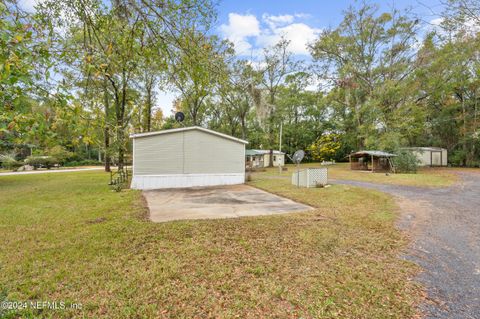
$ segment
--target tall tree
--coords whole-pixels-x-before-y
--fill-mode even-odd
[[[266,140],[271,153],[269,166],[273,167],[273,148],[276,142],[276,130],[279,129],[278,120],[280,118],[276,112],[277,106],[277,97],[279,88],[283,83],[287,75],[299,70],[300,62],[295,60],[292,53],[289,49],[290,41],[282,37],[275,45],[265,48],[263,54],[263,63],[264,67],[261,70],[261,88],[252,88],[252,93],[256,102],[257,114],[261,126],[262,126],[267,137]],[[266,97],[262,99],[262,92],[266,92]]]
[[[225,70],[219,78],[217,90],[223,104],[228,112],[229,124],[235,126],[236,121],[239,122],[241,129],[241,138],[245,139],[247,135],[247,125],[248,115],[253,106],[253,101],[251,93],[251,88],[259,84],[259,78],[248,61],[242,60],[237,60],[225,65]]]
[[[205,100],[213,91],[218,79],[221,75],[224,60],[228,55],[232,53],[232,48],[226,41],[220,41],[217,37],[211,36],[206,36],[193,30],[184,33],[180,40],[180,47],[178,51],[177,57],[171,64],[170,78],[176,90],[180,91],[182,102],[182,108],[187,114],[187,121],[196,126],[201,124],[203,115],[206,109]]]
[[[416,66],[413,62],[415,56],[414,45],[416,41],[416,33],[419,21],[408,16],[408,14],[393,10],[389,13],[380,13],[377,5],[362,3],[359,8],[351,7],[345,12],[344,19],[337,28],[323,31],[319,38],[311,47],[311,52],[317,64],[317,72],[322,80],[329,82],[336,105],[347,118],[344,129],[351,135],[356,137],[354,148],[373,147],[377,146],[383,139],[387,139],[398,132],[398,117],[393,115],[409,104],[410,91],[412,91],[410,78]]]
[[[32,126],[35,122],[35,115],[32,111],[32,107],[37,104],[34,99],[40,99],[50,94],[43,84],[46,77],[48,80],[50,60],[50,36],[43,25],[37,22],[32,15],[22,10],[15,0],[0,1],[0,150],[21,147],[25,142],[24,136],[31,132]]]

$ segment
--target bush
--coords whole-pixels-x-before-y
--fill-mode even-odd
[[[4,154],[0,155],[0,158],[1,166],[6,169],[15,171],[20,167],[22,166],[22,163],[16,160],[15,155],[14,153],[6,153],[8,154]]]
[[[74,155],[73,153],[68,151],[63,147],[59,145],[58,145],[48,149],[47,154],[48,155],[56,159],[56,163],[61,164],[63,164]]]
[[[396,152],[397,156],[393,158],[393,163],[395,167],[395,171],[398,173],[416,173],[418,167],[419,161],[415,155],[410,151],[406,150],[401,150]]]
[[[36,169],[40,167],[45,167],[49,170],[54,164],[58,164],[58,160],[50,156],[30,156],[26,158],[25,163],[32,166]]]

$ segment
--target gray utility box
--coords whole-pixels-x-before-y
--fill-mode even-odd
[[[324,167],[322,168],[307,168],[296,171],[292,174],[292,184],[297,186],[310,188],[311,187],[317,187],[321,185],[325,186],[328,182],[328,169]]]

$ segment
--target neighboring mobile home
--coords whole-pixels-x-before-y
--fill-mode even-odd
[[[248,168],[259,168],[268,167],[270,163],[270,156],[271,150],[265,150],[251,149],[246,151],[245,155],[246,157],[246,164]],[[283,166],[285,162],[285,153],[281,152],[277,150],[273,150],[273,166]]]
[[[245,146],[248,142],[234,137],[200,127],[195,126],[147,133],[134,134],[130,136],[133,140],[133,172],[131,188],[136,189],[151,189],[240,184],[245,182]]]
[[[410,148],[403,148],[412,152],[416,156],[419,161],[419,166],[447,166],[448,162],[448,153],[446,149],[437,147],[408,147]]]

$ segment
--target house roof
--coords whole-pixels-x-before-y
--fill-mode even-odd
[[[245,151],[245,155],[248,156],[260,155],[269,154],[270,152],[270,150],[264,150],[252,149],[248,149]],[[283,155],[286,154],[277,150],[273,150],[273,154],[276,155]]]
[[[367,155],[371,156],[380,157],[393,157],[397,155],[390,153],[382,151],[374,150],[363,150],[361,151],[360,151],[350,154],[350,156],[359,157]]]
[[[132,139],[152,136],[182,132],[196,130],[204,132],[211,134],[227,139],[237,142],[245,144],[248,144],[248,141],[247,141],[240,139],[218,132],[212,130],[197,126],[193,126],[189,127],[186,127],[159,131],[143,133],[131,134],[130,137]]]
[[[245,155],[248,156],[261,155],[263,154],[255,150],[251,149],[247,149],[246,151],[245,149]]]

